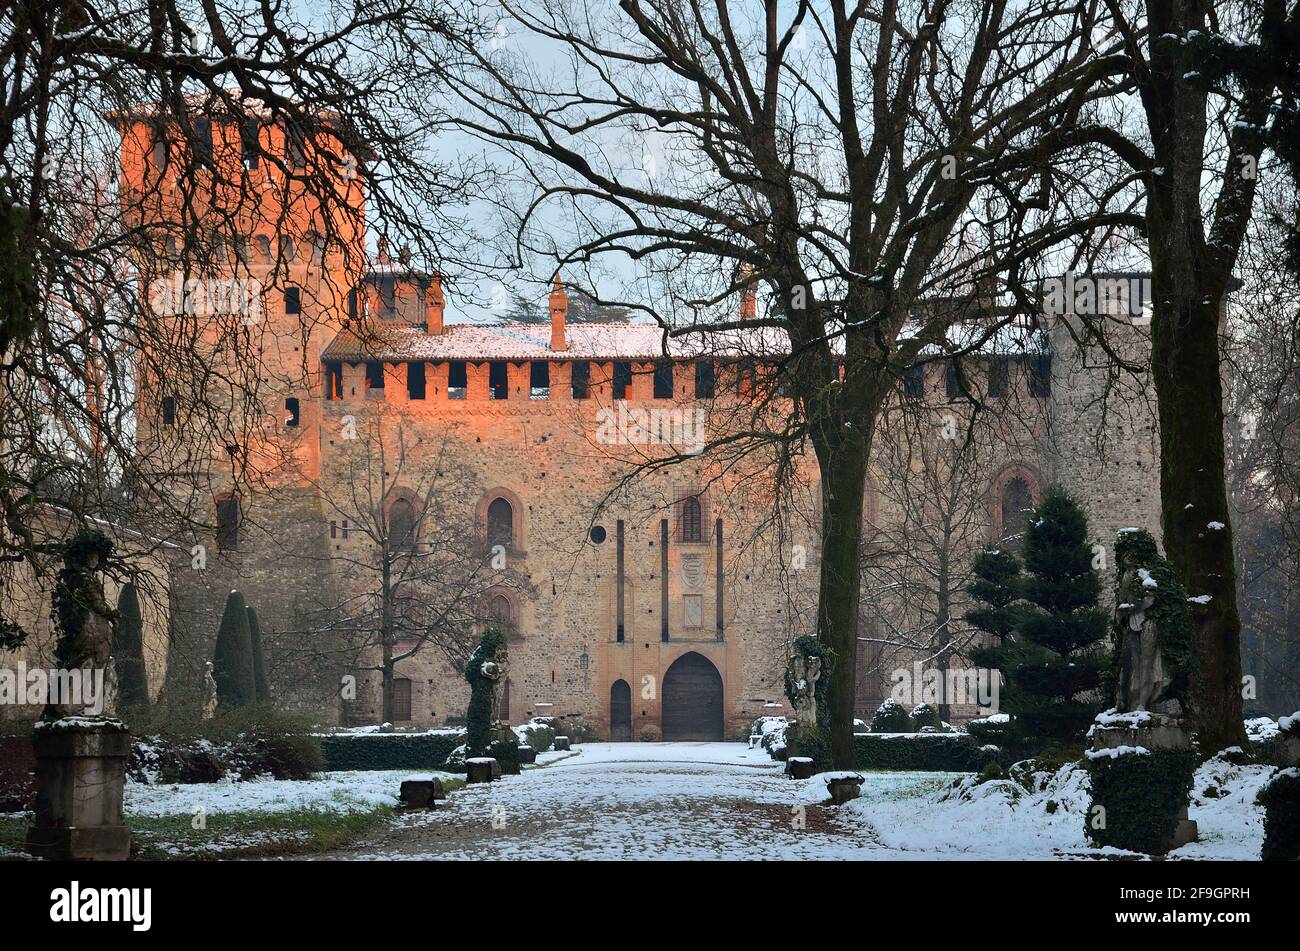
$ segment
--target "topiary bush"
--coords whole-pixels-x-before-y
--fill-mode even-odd
[[[942,722],[937,708],[925,703],[919,703],[910,711],[910,719],[913,731],[918,731],[927,726],[937,730],[942,729]]]
[[[887,698],[880,705],[873,716],[871,727],[871,733],[912,733],[912,722],[907,710],[891,698]]]
[[[520,740],[532,748],[535,752],[540,753],[548,751],[551,747],[557,734],[553,728],[546,724],[531,722],[515,730]]]
[[[232,589],[227,598],[216,641],[213,674],[216,681],[219,713],[225,715],[233,709],[254,704],[257,698],[253,656],[247,606],[242,594]]]
[[[1199,757],[1193,750],[1124,751],[1096,750],[1086,752],[1094,806],[1085,818],[1085,833],[1095,844],[1157,855],[1166,853],[1192,786]],[[1101,806],[1105,812],[1097,813],[1096,806]]]
[[[1264,838],[1260,859],[1267,861],[1294,861],[1300,859],[1300,769],[1293,767],[1279,770],[1259,792],[1256,800],[1265,809],[1264,826]]]
[[[134,584],[128,583],[122,587],[117,604],[118,618],[114,626],[112,656],[117,682],[119,710],[127,714],[149,707],[149,696],[146,669],[143,655],[142,614],[137,590]]]

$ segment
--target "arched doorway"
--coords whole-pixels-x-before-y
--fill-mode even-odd
[[[678,658],[665,673],[662,688],[662,732],[664,741],[719,741],[723,739],[724,729],[722,678],[714,665],[700,653],[690,652]]]
[[[610,695],[610,723],[611,741],[618,742],[628,742],[632,740],[632,725],[631,694],[630,685],[624,680],[620,679],[611,684]]]

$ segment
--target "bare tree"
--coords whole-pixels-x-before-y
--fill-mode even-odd
[[[513,157],[519,202],[501,201],[518,254],[585,269],[592,280],[631,259],[634,289],[606,295],[659,321],[667,339],[696,339],[708,351],[720,338],[779,369],[777,392],[790,396],[773,428],[756,420],[713,441],[781,443],[793,454],[809,449],[820,467],[821,549],[817,634],[838,658],[830,682],[833,759],[851,766],[863,492],[877,415],[904,369],[926,345],[960,351],[945,335],[952,322],[971,318],[974,284],[982,272],[967,250],[978,240],[985,272],[996,271],[1007,242],[1043,227],[1055,186],[1045,157],[1071,144],[1072,116],[1063,98],[1089,68],[1092,51],[1078,36],[1092,9],[1036,2],[1012,7],[1002,2],[748,3],[626,0],[607,15],[556,0],[522,6],[506,1],[499,44],[464,47],[449,67],[459,128],[502,147]],[[762,286],[771,292],[748,320],[737,320],[728,300]],[[917,312],[916,303],[938,292],[956,303]],[[561,64],[545,74],[533,66],[539,47]]]
[[[473,516],[475,479],[455,458],[455,447],[448,437],[422,433],[407,419],[387,420],[377,413],[360,422],[355,437],[346,439],[317,489],[339,540],[322,570],[334,572],[338,603],[326,606],[309,623],[308,637],[314,640],[323,634],[342,634],[355,658],[352,669],[377,671],[381,678],[383,723],[393,721],[394,673],[399,664],[426,652],[441,655],[456,669],[466,662],[482,625],[495,620],[489,595],[507,589],[518,593],[530,590],[527,580],[509,568],[505,545],[484,537]]]
[[[73,3],[7,5],[0,14],[0,426],[0,556],[40,566],[46,547],[31,512],[51,503],[69,512],[72,529],[88,518],[145,522],[158,539],[212,520],[211,495],[196,507],[213,475],[240,483],[256,482],[275,456],[258,457],[268,440],[267,377],[267,329],[240,306],[193,307],[194,291],[217,280],[274,283],[285,276],[298,246],[331,261],[324,284],[346,280],[364,266],[365,197],[384,228],[414,244],[425,260],[452,255],[441,213],[457,184],[457,171],[430,159],[422,109],[434,75],[410,51],[433,48],[460,25],[439,5],[412,0],[378,0],[361,11],[328,6],[303,15],[272,1],[89,0]],[[185,423],[166,435],[166,455],[154,454],[150,419],[177,416]],[[259,229],[288,239],[259,253],[250,238]],[[304,307],[297,335],[310,339],[320,315]],[[180,287],[180,306],[159,306],[159,286]],[[298,378],[316,373],[303,346]]]

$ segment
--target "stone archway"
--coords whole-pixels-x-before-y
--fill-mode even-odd
[[[631,689],[629,684],[624,679],[618,679],[611,685],[610,694],[610,739],[614,742],[628,742],[632,740],[632,722]]]
[[[700,653],[690,652],[679,657],[668,669],[664,676],[662,687],[662,733],[664,741],[719,741],[724,738],[723,681],[716,667]]]

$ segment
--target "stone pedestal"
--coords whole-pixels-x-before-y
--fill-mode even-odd
[[[517,747],[518,755],[519,764],[535,764],[537,753],[530,745],[520,745]]]
[[[492,782],[500,779],[502,774],[501,766],[496,759],[488,757],[477,757],[466,760],[467,774],[467,784]]]
[[[793,779],[801,780],[810,778],[814,775],[815,769],[814,761],[807,757],[789,757],[786,762],[786,775]]]
[[[567,736],[556,736],[552,747],[554,751],[568,751],[571,749],[570,742],[570,738]]]
[[[123,820],[123,794],[127,761],[131,747],[131,736],[121,721],[83,717],[71,717],[41,725],[32,735],[37,767],[37,793],[34,823],[27,833],[25,849],[32,855],[53,860],[125,860],[129,856],[130,834]]]
[[[1181,718],[1142,711],[1123,714],[1102,714],[1089,732],[1093,748],[1086,754],[1091,768],[1100,768],[1128,756],[1143,756],[1137,750],[1145,750],[1148,754],[1186,754],[1189,760],[1188,770],[1194,769],[1194,748],[1191,731]],[[1161,854],[1197,840],[1198,836],[1197,823],[1188,817],[1188,803],[1185,795],[1181,802],[1164,814],[1175,814],[1176,823],[1169,837],[1148,849],[1138,849],[1124,842],[1108,842],[1121,847]],[[1099,803],[1094,791],[1094,802],[1113,812],[1116,804]],[[1170,785],[1176,777],[1170,776]]]

